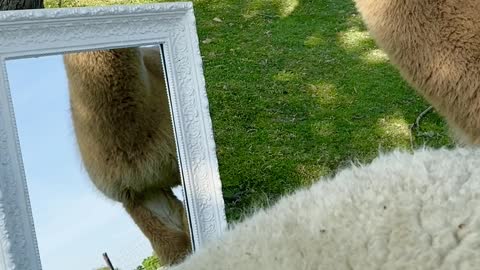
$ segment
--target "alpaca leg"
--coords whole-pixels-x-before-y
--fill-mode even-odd
[[[139,203],[124,205],[127,211],[141,230],[150,241],[154,250],[162,262],[169,265],[177,263],[183,260],[191,251],[191,247],[188,226],[184,209],[182,203],[178,200],[170,189],[161,191]]]

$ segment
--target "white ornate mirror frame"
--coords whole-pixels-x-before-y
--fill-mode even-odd
[[[220,235],[226,227],[223,201],[211,121],[209,111],[192,3],[164,3],[151,5],[61,9],[7,11],[0,12],[0,265],[0,269],[21,269],[36,270],[41,269],[28,194],[7,76],[5,60],[86,50],[162,44],[166,74],[168,78],[169,95],[183,185],[184,201],[189,219],[193,248],[198,249],[207,241]]]

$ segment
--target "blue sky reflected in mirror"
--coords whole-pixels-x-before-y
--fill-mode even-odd
[[[94,188],[81,164],[80,157],[76,146],[73,128],[70,117],[66,76],[61,55],[7,61],[7,70],[14,107],[23,158],[42,264],[44,270],[87,270],[105,266],[102,257],[102,252],[108,252],[115,267],[124,270],[131,270],[140,264],[142,259],[153,254],[150,244],[126,213],[120,204],[107,199]]]

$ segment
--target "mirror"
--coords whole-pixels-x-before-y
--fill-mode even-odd
[[[188,226],[182,204],[170,189],[181,184],[165,81],[161,56],[161,46],[144,46],[139,48],[127,48],[104,51],[94,51],[69,54],[10,60],[6,64],[29,192],[41,259],[45,269],[62,269],[67,265],[72,265],[69,269],[95,269],[104,264],[102,254],[106,252],[114,266],[123,269],[134,269],[153,253],[152,248],[141,232],[145,234],[163,262],[183,257],[190,249]],[[130,123],[127,114],[136,114],[139,109],[152,109],[152,114],[133,116]],[[129,163],[133,163],[141,171],[127,172]],[[145,116],[149,126],[135,127]],[[135,102],[131,100],[144,92],[145,96]],[[182,198],[182,189],[176,187],[177,197]],[[139,138],[145,131],[152,132],[144,138]],[[145,156],[131,156],[137,151]],[[170,237],[179,242],[168,243]],[[154,168],[149,168],[150,164],[159,164]],[[159,137],[149,142],[155,134]],[[138,190],[128,187],[138,185]],[[108,178],[112,173],[118,176]],[[124,152],[125,147],[133,147]],[[161,225],[152,227],[150,223]]]
[[[135,268],[155,250],[164,264],[176,263],[222,233],[226,226],[223,201],[197,37],[191,3],[164,3],[151,5],[39,10],[5,11],[0,16],[0,130],[0,212],[5,218],[0,228],[0,255],[0,269],[41,269],[40,256],[46,269],[91,269],[108,266],[102,261],[103,251],[107,253],[114,266],[123,269]],[[38,243],[33,226],[34,221],[37,227]]]

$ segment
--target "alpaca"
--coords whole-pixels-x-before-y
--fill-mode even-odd
[[[479,269],[480,258],[480,149],[457,148],[453,150],[442,149],[438,150],[421,149],[412,154],[399,151],[380,156],[367,166],[359,165],[345,169],[330,179],[322,179],[310,187],[283,198],[271,208],[259,211],[246,220],[234,226],[220,238],[211,242],[170,270],[215,270],[234,269],[241,270],[260,269],[267,270],[300,269],[368,270],[375,269],[470,270]]]
[[[480,31],[480,1],[470,0],[463,1],[449,0],[440,1],[436,0],[355,0],[358,9],[370,32],[379,46],[385,51],[394,65],[399,69],[402,76],[422,94],[446,120],[459,141],[466,144],[480,144],[480,138]]]
[[[63,55],[69,86],[71,110],[75,133],[80,153],[86,169],[92,181],[101,192],[112,199],[121,202],[135,222],[150,241],[156,253],[165,264],[173,264],[183,259],[191,250],[188,228],[182,203],[175,197],[171,189],[180,183],[180,178],[173,133],[159,48],[128,48],[67,54]]]

